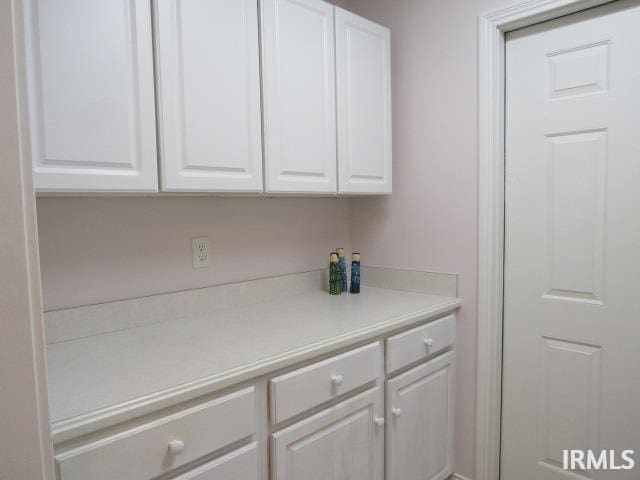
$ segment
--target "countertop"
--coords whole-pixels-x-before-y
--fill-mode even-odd
[[[193,396],[244,381],[310,358],[438,316],[461,306],[458,298],[362,286],[362,294],[334,296],[318,291],[299,294],[286,298],[143,326],[50,344],[47,349],[50,412],[55,437],[69,438],[69,431],[86,434],[87,428],[77,428],[91,420],[104,427],[110,414],[125,420],[125,412],[143,413],[146,407],[160,405],[173,395]]]

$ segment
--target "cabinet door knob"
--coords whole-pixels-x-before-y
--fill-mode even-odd
[[[433,346],[435,342],[433,338],[427,338],[424,340],[424,344],[428,347],[429,347]]]
[[[335,386],[339,386],[343,384],[344,379],[342,375],[338,374],[332,376],[332,382]]]
[[[181,440],[173,440],[169,442],[168,447],[169,452],[174,455],[180,454],[184,449],[185,446],[183,441]]]
[[[385,425],[385,418],[383,417],[376,417],[374,420],[375,425],[379,427],[381,427]]]
[[[396,407],[392,409],[392,412],[395,417],[400,417],[402,414],[402,409],[398,407]]]

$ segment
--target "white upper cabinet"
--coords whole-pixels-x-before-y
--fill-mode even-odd
[[[265,182],[267,192],[297,193],[337,193],[335,89],[334,11],[331,5],[319,0],[262,0],[262,41],[265,148]]]
[[[130,193],[158,191],[158,171],[163,192],[216,192],[298,194],[384,194],[392,191],[391,115],[389,30],[321,0],[25,0],[27,87],[31,148],[36,190],[40,192]]]
[[[166,191],[215,191],[260,192],[263,186],[260,103],[260,80],[257,0],[156,0],[157,42],[157,74],[162,188]]]
[[[392,193],[392,138],[391,115],[390,46],[390,33],[388,29],[337,7],[335,11],[338,139],[339,192],[355,194],[374,193]]]
[[[27,74],[31,141],[35,186],[38,191],[92,192],[97,191],[149,192],[157,190],[157,168],[154,99],[153,59],[150,4],[149,0],[27,0],[25,4]]]

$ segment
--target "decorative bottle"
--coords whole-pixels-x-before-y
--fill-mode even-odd
[[[361,269],[360,254],[356,252],[352,253],[351,274],[351,280],[350,293],[355,294],[360,293],[361,273]]]
[[[338,248],[336,251],[338,255],[338,260],[340,275],[342,284],[341,292],[347,292],[348,290],[347,271],[345,255],[345,251],[344,248]]]
[[[329,293],[332,295],[340,295],[342,292],[342,286],[339,263],[338,255],[336,252],[332,252],[330,256],[329,283]]]

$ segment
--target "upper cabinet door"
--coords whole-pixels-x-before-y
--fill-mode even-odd
[[[260,103],[258,16],[257,0],[157,0],[157,39],[158,79],[162,189],[168,191],[263,191]]]
[[[32,155],[36,190],[41,191],[115,191],[145,192],[157,190],[157,177],[152,36],[150,6],[149,0],[27,0],[25,10],[28,92]]]
[[[262,37],[266,188],[268,192],[337,193],[336,171],[335,62],[333,6],[319,0],[262,0]]]
[[[390,46],[390,33],[388,29],[336,7],[336,62],[337,84],[339,193],[392,193],[392,138],[391,115]]]

